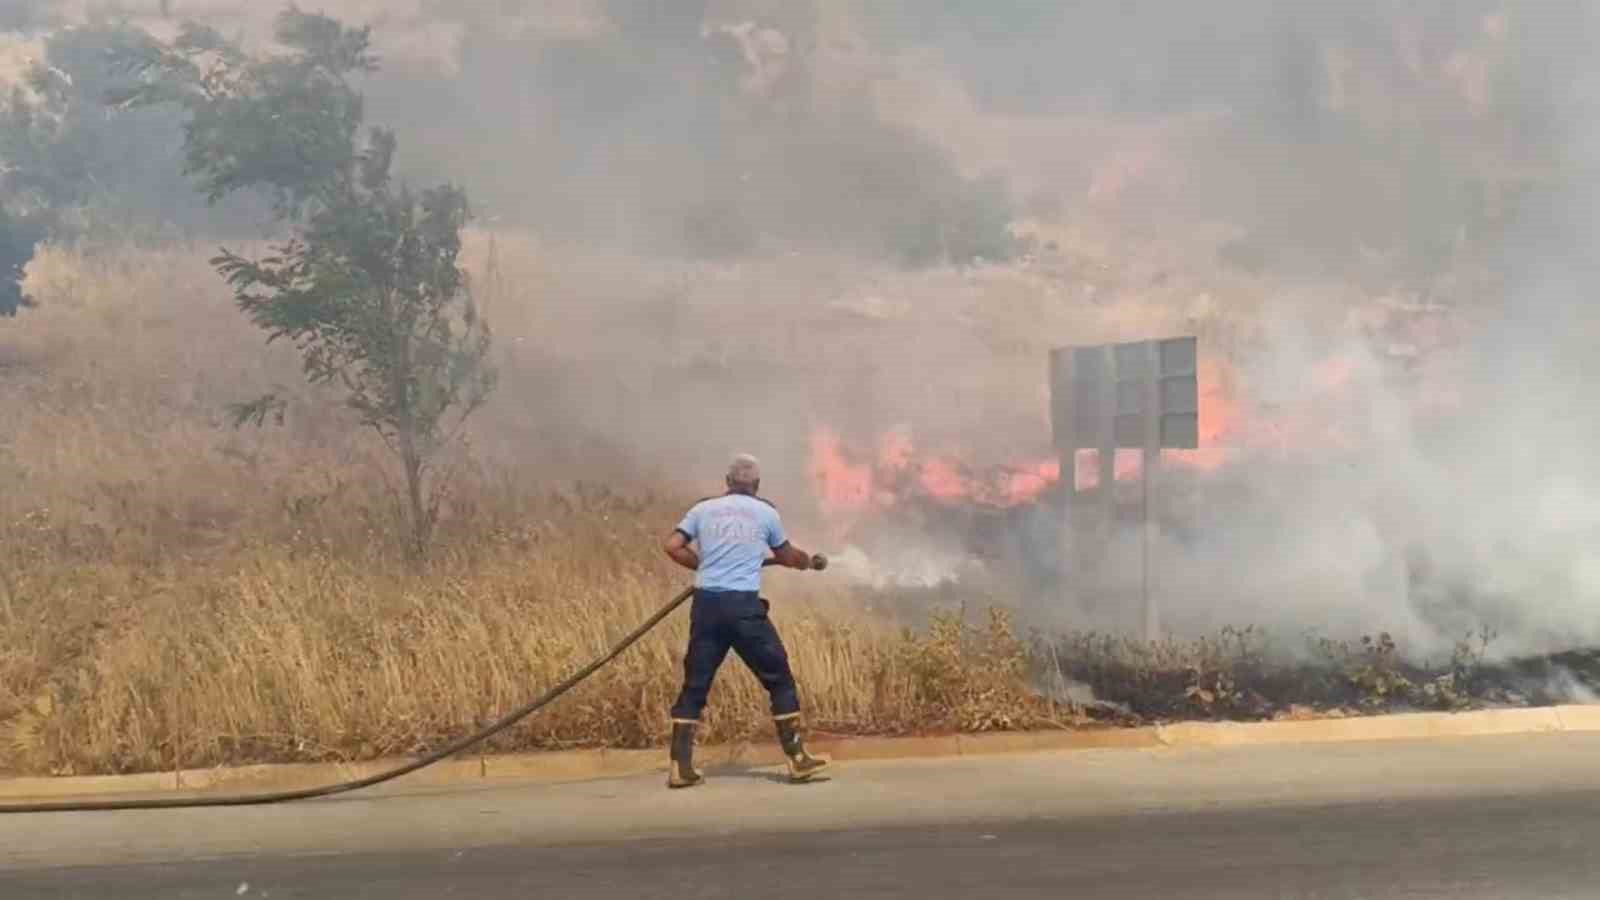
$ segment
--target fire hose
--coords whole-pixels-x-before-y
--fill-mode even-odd
[[[533,700],[512,711],[485,728],[456,740],[409,763],[360,779],[302,789],[254,794],[112,800],[54,801],[0,806],[0,814],[171,809],[265,805],[329,796],[371,787],[422,769],[469,748],[503,731],[557,699],[623,653],[692,596],[694,588],[686,588],[606,652]]]
[[[659,624],[694,594],[694,587],[683,590],[605,653],[531,701],[513,710],[485,728],[460,738],[411,762],[359,779],[308,788],[255,794],[84,801],[51,801],[0,806],[0,815],[28,813],[174,809],[268,805],[328,796],[359,790],[393,780],[431,765],[472,747],[503,731],[562,696],[619,656]],[[811,567],[820,570],[827,568],[828,559],[819,553],[811,557]],[[767,558],[762,567],[777,564],[775,559]]]

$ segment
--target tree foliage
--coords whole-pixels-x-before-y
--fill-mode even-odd
[[[286,52],[256,57],[211,29],[188,23],[171,45],[150,41],[123,57],[135,81],[109,99],[119,107],[175,106],[185,111],[185,170],[213,203],[240,190],[269,193],[293,235],[259,260],[224,248],[211,262],[231,285],[238,308],[273,341],[288,340],[299,350],[308,381],[339,387],[363,425],[379,434],[401,463],[407,485],[403,504],[413,553],[424,552],[438,514],[437,459],[469,415],[481,406],[494,386],[488,326],[477,315],[459,259],[469,209],[465,193],[450,185],[416,192],[393,178],[397,138],[382,127],[363,131],[363,98],[350,78],[376,70],[367,28],[349,29],[336,20],[291,9],[278,16],[275,37]],[[281,399],[269,396],[236,408],[239,423],[282,413]]]
[[[104,98],[117,82],[119,56],[140,51],[149,37],[127,24],[98,22],[52,30],[44,40],[40,57],[25,69],[21,82],[0,93],[0,315],[13,315],[24,299],[17,283],[38,242],[45,240],[138,242],[203,228],[214,233],[236,231],[260,219],[261,204],[235,201],[213,210],[191,191],[182,170],[183,146],[180,111],[156,108],[108,110]]]
[[[179,109],[108,109],[104,98],[119,82],[118,58],[141,51],[150,38],[137,28],[123,24],[91,24],[54,30],[44,42],[42,56],[28,68],[23,84],[0,99],[0,158],[5,164],[1,195],[12,211],[28,215],[47,210],[52,237],[137,239],[172,229],[233,232],[260,219],[260,205],[237,201],[212,210],[192,192],[181,170],[184,150]]]
[[[209,201],[216,202],[240,190],[262,190],[273,196],[286,216],[295,217],[309,205],[330,206],[341,184],[354,178],[364,152],[360,138],[364,117],[364,97],[350,84],[350,76],[376,71],[378,61],[369,48],[369,29],[349,29],[332,18],[288,10],[276,19],[274,38],[290,52],[255,58],[211,27],[186,22],[171,46],[151,41],[120,56],[140,75],[138,84],[109,93],[114,107],[175,106],[189,114],[184,126],[185,174],[194,178]]]

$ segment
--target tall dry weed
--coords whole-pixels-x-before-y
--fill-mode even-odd
[[[525,534],[423,573],[403,568],[386,571],[318,552],[296,555],[264,550],[247,560],[120,582],[77,577],[25,585],[21,612],[8,619],[3,648],[5,684],[15,687],[0,710],[0,759],[17,771],[80,772],[129,771],[261,761],[359,759],[427,750],[496,718],[600,653],[671,594],[683,581],[654,560],[652,535],[639,526],[610,527],[604,509],[564,520],[561,529]],[[883,623],[846,610],[838,599],[788,600],[795,576],[773,578],[774,616],[785,635],[810,719],[827,729],[872,732],[1023,727],[1051,720],[1048,705],[1030,695],[1015,639],[1002,618],[976,633],[945,619],[929,634],[897,634]],[[686,617],[679,615],[560,702],[494,739],[488,750],[587,746],[644,747],[662,740],[679,678]],[[707,720],[708,741],[765,736],[770,729],[766,697],[754,678],[731,663],[716,684]],[[68,620],[51,620],[45,609],[74,611]]]
[[[607,648],[682,586],[687,574],[673,569],[657,550],[684,499],[641,490],[613,464],[604,485],[573,483],[564,475],[605,470],[594,458],[564,468],[513,427],[480,434],[479,451],[457,462],[432,564],[405,567],[380,449],[351,426],[332,399],[302,386],[292,352],[262,346],[204,263],[205,248],[83,253],[49,246],[29,268],[39,307],[0,330],[0,771],[106,773],[259,761],[355,759],[426,750],[506,712]],[[1022,727],[1049,719],[1049,708],[1033,700],[1008,622],[975,629],[941,618],[932,630],[901,633],[828,577],[773,573],[774,616],[785,634],[810,718],[828,730],[886,733],[952,728]],[[644,745],[660,742],[680,677],[685,616],[675,618],[542,715],[498,736],[489,749]],[[537,303],[538,279],[520,276],[490,299],[512,347],[504,352],[529,355],[501,400],[502,424],[539,388],[539,362],[563,331],[598,327],[627,311],[622,305],[564,325]],[[770,733],[766,696],[737,663],[727,666],[708,710],[707,740],[741,739]],[[276,387],[294,393],[294,413],[285,427],[239,431],[227,426],[225,404]],[[517,350],[518,329],[549,333]]]

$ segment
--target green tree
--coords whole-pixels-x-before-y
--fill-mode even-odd
[[[109,99],[122,107],[175,105],[185,111],[185,168],[213,203],[242,189],[267,192],[292,236],[259,260],[225,249],[211,261],[232,287],[238,307],[273,340],[290,340],[300,352],[310,382],[339,387],[363,425],[376,431],[398,460],[406,483],[402,503],[412,555],[424,554],[438,517],[438,456],[494,388],[489,329],[477,314],[458,258],[469,211],[465,193],[450,185],[414,192],[391,176],[397,138],[382,127],[364,130],[363,98],[350,78],[376,70],[367,30],[290,8],[276,19],[275,37],[283,52],[254,57],[213,30],[189,23],[170,45],[150,39],[122,56],[133,83]],[[235,408],[238,424],[283,416],[282,398],[270,395]]]
[[[261,219],[264,205],[242,196],[222,209],[212,209],[189,188],[182,170],[183,139],[179,109],[108,110],[103,101],[117,74],[114,59],[127,48],[141,46],[145,33],[124,23],[95,23],[52,30],[44,40],[42,57],[26,68],[23,83],[0,93],[0,315],[12,316],[25,301],[18,282],[39,241],[143,241],[204,227],[213,233],[237,232]]]
[[[14,213],[49,209],[51,237],[123,240],[143,240],[171,229],[236,230],[260,221],[262,208],[245,196],[221,209],[211,209],[190,189],[182,172],[183,144],[181,111],[174,109],[107,110],[103,98],[117,83],[116,57],[142,45],[146,37],[141,30],[122,23],[97,23],[53,30],[44,42],[42,55],[25,72],[25,85],[0,98],[0,159],[5,160],[0,195]]]

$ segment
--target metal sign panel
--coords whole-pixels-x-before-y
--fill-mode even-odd
[[[1068,451],[1080,449],[1157,447],[1165,449],[1195,449],[1198,442],[1197,339],[1191,336],[1161,340],[1056,349],[1050,353],[1052,428],[1057,449]]]

